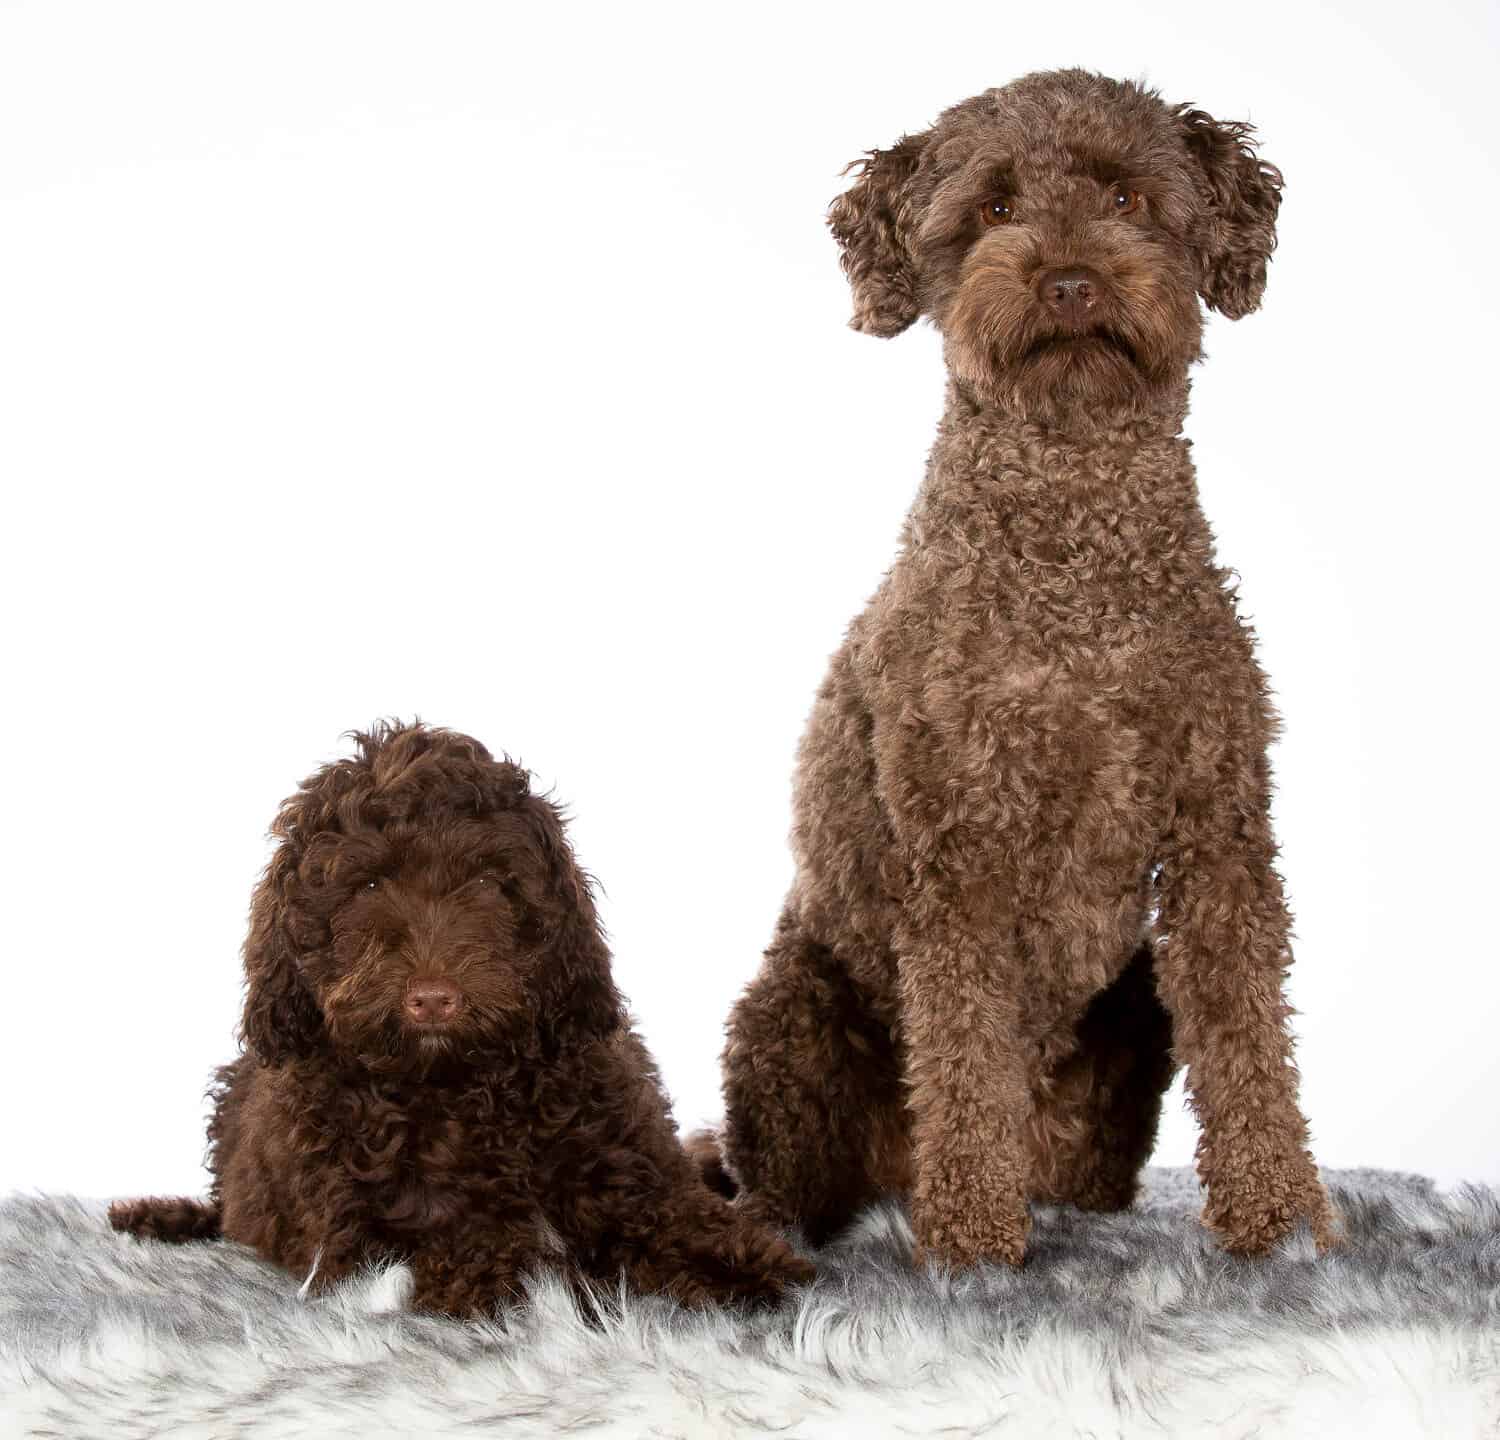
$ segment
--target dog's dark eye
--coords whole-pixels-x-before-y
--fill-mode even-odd
[[[1116,214],[1124,215],[1133,213],[1139,209],[1141,202],[1141,198],[1138,192],[1122,186],[1116,186],[1112,195],[1112,208]]]
[[[1008,201],[1000,196],[985,201],[980,207],[979,213],[982,224],[989,228],[1007,223],[1013,218],[1012,207]]]
[[[379,881],[374,877],[363,882],[359,889],[364,892],[375,891],[378,887]]]

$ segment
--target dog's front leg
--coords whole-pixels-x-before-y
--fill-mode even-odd
[[[1156,961],[1160,995],[1172,1014],[1175,1052],[1187,1067],[1188,1090],[1202,1128],[1198,1151],[1199,1173],[1209,1192],[1203,1218],[1231,1251],[1259,1254],[1303,1220],[1309,1223],[1320,1248],[1336,1241],[1335,1217],[1307,1146],[1307,1126],[1298,1103],[1283,979],[1290,962],[1290,921],[1274,859],[1267,790],[1246,766],[1237,790],[1181,801],[1163,860],[1160,919],[1163,936]]]
[[[900,951],[899,967],[915,1166],[912,1212],[918,1260],[930,1258],[960,1266],[987,1259],[1021,1264],[1030,1222],[1026,1202],[1026,1156],[1023,1139],[1032,1097],[1010,957],[996,932],[971,924],[972,915],[951,900],[939,906],[918,906],[909,917]]]

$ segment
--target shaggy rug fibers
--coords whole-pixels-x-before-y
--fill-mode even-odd
[[[685,1313],[660,1300],[621,1302],[600,1325],[583,1323],[556,1284],[538,1283],[528,1304],[481,1325],[404,1314],[405,1271],[368,1275],[323,1298],[304,1297],[295,1281],[229,1244],[143,1245],[111,1234],[97,1202],[16,1196],[0,1204],[0,1434],[63,1437],[323,1437],[746,1436],[817,1437],[891,1435],[1098,1437],[1485,1436],[1500,1434],[1500,1195],[1477,1187],[1442,1196],[1424,1179],[1356,1170],[1330,1175],[1347,1226],[1347,1248],[1320,1261],[1302,1235],[1262,1262],[1235,1261],[1218,1251],[1194,1222],[1200,1196],[1186,1171],[1153,1171],[1137,1210],[1111,1218],[1043,1208],[1027,1268],[949,1275],[911,1270],[909,1230],[899,1206],[879,1206],[824,1253],[817,1284],[773,1314]]]

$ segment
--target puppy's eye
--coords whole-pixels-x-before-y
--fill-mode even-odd
[[[1116,186],[1112,194],[1111,205],[1115,214],[1126,215],[1136,212],[1141,206],[1141,197],[1138,192],[1122,186]]]
[[[361,892],[370,892],[374,891],[378,888],[379,882],[377,878],[372,878],[363,882],[360,887]]]
[[[1008,200],[1002,197],[995,197],[985,201],[980,207],[979,216],[982,224],[988,228],[1008,223],[1013,217],[1012,208]]]

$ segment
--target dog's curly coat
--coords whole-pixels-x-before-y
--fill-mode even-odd
[[[1222,123],[1138,86],[1075,70],[1033,75],[954,106],[926,131],[870,154],[829,217],[854,294],[854,328],[889,337],[925,314],[942,331],[950,374],[946,413],[895,565],[833,659],[800,749],[793,840],[798,872],[762,970],[733,1011],[726,1053],[725,1162],[753,1212],[824,1238],[881,1189],[910,1187],[923,1252],[955,1262],[1024,1257],[1028,1196],[1106,1210],[1128,1206],[1155,1135],[1162,1093],[1180,1059],[1200,1122],[1207,1220],[1232,1251],[1262,1251],[1302,1219],[1328,1244],[1336,1223],[1306,1144],[1283,996],[1289,930],[1269,818],[1272,704],[1199,505],[1182,422],[1202,328],[1199,300],[1235,319],[1260,303],[1282,178],[1251,149],[1249,125]]]
[[[523,1271],[557,1265],[575,1280],[616,1281],[697,1304],[713,1298],[771,1298],[812,1271],[783,1241],[706,1189],[678,1143],[658,1076],[616,993],[588,882],[573,859],[557,809],[530,791],[526,772],[464,735],[420,725],[385,725],[357,738],[357,755],[320,768],[281,808],[272,829],[279,843],[254,895],[245,956],[244,1054],[219,1072],[210,1129],[210,1201],[154,1199],[116,1203],[112,1224],[137,1235],[178,1241],[224,1235],[324,1284],[379,1256],[409,1261],[417,1307],[465,1315],[515,1294]]]

